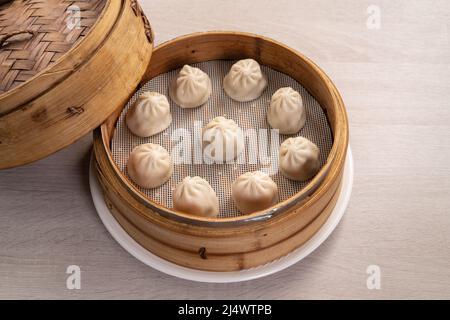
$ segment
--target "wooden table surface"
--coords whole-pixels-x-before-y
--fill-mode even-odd
[[[268,299],[297,298],[450,298],[450,1],[435,1],[348,1],[199,0],[194,1],[140,0],[156,33],[157,44],[186,33],[210,30],[233,30],[253,32],[277,39],[309,56],[331,76],[343,96],[349,113],[351,141],[355,162],[355,179],[350,205],[338,228],[320,248],[301,262],[280,273],[258,280],[234,284],[204,284],[176,279],[151,269],[138,261],[120,247],[108,233],[97,216],[89,192],[88,173],[92,136],[88,135],[70,147],[48,158],[28,166],[0,172],[0,298],[180,298]],[[81,269],[81,290],[66,289],[66,267],[77,264]],[[381,271],[381,289],[368,290],[366,269],[370,265],[378,265]],[[377,8],[381,11],[378,30],[376,14]]]

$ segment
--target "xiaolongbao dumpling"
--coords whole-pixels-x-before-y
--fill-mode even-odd
[[[184,65],[177,76],[172,80],[169,86],[169,94],[172,100],[179,106],[183,108],[194,108],[202,105],[208,100],[211,94],[212,88],[211,80],[207,74],[198,68],[192,67],[188,65]]]
[[[280,145],[279,160],[281,173],[286,177],[292,180],[303,181],[310,179],[316,174],[320,167],[319,158],[319,148],[309,140],[303,137],[294,137],[286,140]]]
[[[140,145],[134,148],[129,157],[127,164],[128,174],[133,181],[140,186],[146,188],[155,188],[160,186],[166,182],[171,177],[173,170],[172,160],[167,150],[161,146],[156,144],[149,143]]]
[[[229,72],[225,77],[223,83],[223,87],[228,96],[237,101],[244,102],[250,101],[259,98],[267,85],[267,77],[262,73],[261,68],[258,62],[252,59],[245,59],[237,62],[232,66]]]
[[[242,130],[232,119],[228,119],[224,117],[220,116],[210,121],[203,130],[203,151],[206,159],[210,159],[217,163],[221,163],[228,162],[238,157],[244,149],[244,142]]]
[[[290,87],[280,88],[273,94],[267,114],[267,119],[271,127],[275,129],[278,129],[281,134],[294,134],[300,131],[304,127],[306,120],[306,114],[302,99],[299,93]]]
[[[247,214],[266,209],[270,207],[278,202],[278,189],[276,183],[266,174],[260,171],[256,171],[254,172],[247,172],[238,177],[232,184],[232,198],[236,206],[242,213]]]
[[[131,132],[140,137],[148,137],[154,135],[163,131],[171,124],[172,120],[169,103],[165,95],[155,92],[144,92],[130,108],[127,113],[126,118],[126,123]]]
[[[219,202],[215,192],[207,181],[202,178],[197,176],[193,177],[184,177],[182,182],[177,185],[173,194],[173,204],[175,209],[182,212],[203,217],[216,217],[219,212]]]

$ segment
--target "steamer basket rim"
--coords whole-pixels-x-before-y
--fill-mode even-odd
[[[180,36],[161,44],[154,48],[152,60],[157,52],[181,41],[186,41],[195,40],[204,37],[225,37],[232,36],[250,38],[277,46],[281,49],[290,51],[316,71],[320,78],[326,85],[334,99],[340,116],[341,126],[336,126],[333,136],[333,144],[325,164],[312,180],[299,192],[295,194],[290,198],[283,201],[267,209],[250,214],[237,217],[227,218],[212,218],[192,216],[158,204],[152,201],[130,183],[122,173],[113,159],[111,154],[106,132],[107,128],[105,123],[95,130],[94,135],[94,140],[100,139],[109,163],[125,188],[131,194],[141,203],[164,218],[177,222],[196,226],[219,227],[233,227],[268,220],[285,212],[294,206],[310,198],[321,185],[327,175],[328,175],[333,164],[340,160],[339,166],[343,166],[347,149],[349,136],[347,115],[343,101],[335,85],[320,67],[300,52],[270,38],[251,33],[234,31],[209,31],[205,32],[198,32]],[[150,65],[147,71],[146,76],[151,68],[152,59]],[[144,75],[143,82],[147,80]]]

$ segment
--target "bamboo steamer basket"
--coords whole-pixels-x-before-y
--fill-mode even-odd
[[[16,1],[0,5],[0,169],[23,165],[45,157],[72,143],[101,124],[117,107],[123,105],[140,81],[150,60],[153,47],[153,35],[148,21],[136,0],[100,0],[82,1],[48,0]]]
[[[235,32],[208,32],[184,36],[160,45],[155,49],[150,63],[141,81],[141,85],[157,76],[187,64],[215,60],[232,60],[251,57],[264,65],[288,75],[300,83],[320,104],[326,113],[333,137],[333,144],[325,164],[316,176],[298,193],[266,210],[243,216],[226,218],[203,218],[181,213],[153,202],[136,188],[119,169],[112,157],[111,142],[121,109],[117,109],[94,133],[95,166],[100,183],[103,189],[107,205],[118,222],[138,243],[156,255],[179,265],[200,270],[217,271],[234,271],[256,267],[277,259],[298,248],[316,233],[325,222],[335,206],[339,193],[348,144],[348,123],[344,104],[335,86],[322,70],[306,57],[276,41],[257,35]]]

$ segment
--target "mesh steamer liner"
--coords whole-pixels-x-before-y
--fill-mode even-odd
[[[263,57],[264,52],[251,50],[247,54],[242,52],[247,50],[247,36],[252,43],[255,37],[258,45],[265,45],[264,41],[289,49],[276,41],[247,33],[218,31],[187,35],[173,40],[160,46],[159,54],[167,56],[161,59],[157,56],[152,60],[140,87],[125,105],[124,110],[118,110],[97,132],[99,139],[109,140],[105,150],[113,170],[120,172],[119,178],[129,192],[141,203],[163,217],[184,223],[203,226],[236,226],[257,221],[267,220],[291,209],[306,201],[320,186],[335,161],[344,161],[346,149],[342,154],[343,147],[336,144],[335,138],[336,134],[343,137],[340,145],[348,146],[348,137],[347,118],[342,99],[331,81],[313,62],[302,56],[305,61],[322,72],[318,77],[330,87],[330,97],[323,98],[317,95],[323,88],[314,87],[305,88],[295,79],[281,71],[278,66],[262,65],[263,70],[269,78],[268,87],[260,98],[255,101],[247,103],[238,103],[228,98],[221,87],[222,78],[235,60],[250,57],[260,60],[254,55]],[[320,149],[321,169],[312,180],[303,183],[288,180],[279,173],[272,177],[279,186],[280,192],[280,202],[269,209],[242,216],[237,210],[229,197],[230,191],[223,188],[217,188],[218,181],[207,175],[203,175],[211,184],[216,191],[221,202],[221,211],[218,218],[197,217],[179,212],[171,209],[171,192],[177,181],[190,174],[202,174],[205,170],[196,169],[192,166],[186,170],[179,170],[187,174],[175,172],[170,181],[157,190],[143,189],[134,184],[126,175],[126,160],[133,146],[146,142],[161,143],[170,153],[173,143],[166,139],[179,122],[185,124],[190,120],[179,119],[183,115],[201,113],[204,124],[215,116],[226,115],[236,121],[245,128],[238,120],[243,117],[239,112],[252,112],[255,104],[262,106],[257,113],[252,115],[257,128],[269,128],[265,115],[271,95],[277,88],[289,85],[300,92],[307,111],[307,124],[297,135],[303,135],[317,144]],[[123,118],[130,104],[135,100],[139,93],[145,90],[154,90],[167,95],[167,83],[185,63],[200,67],[210,75],[213,83],[213,91],[212,96],[205,106],[191,110],[182,110],[169,99],[173,120],[171,126],[160,134],[149,138],[139,138],[130,133],[124,123]],[[202,52],[201,46],[208,43],[199,40],[198,49],[190,49],[188,42],[194,40],[216,36],[223,37],[238,46],[222,48],[219,42],[214,42],[219,48],[214,52],[205,52],[206,58],[197,55]],[[176,46],[177,42],[186,46],[184,55],[174,55],[171,60],[169,49]],[[330,114],[323,104],[337,103],[340,107],[340,119],[334,114]],[[333,127],[330,122],[342,122],[344,127]],[[240,172],[245,172],[251,165],[241,166]],[[228,181],[239,174],[226,174]],[[106,134],[100,131],[107,127],[113,128]],[[245,40],[234,43],[235,39],[243,36]],[[218,107],[212,103],[217,100],[223,103]],[[289,136],[280,135],[280,143]],[[264,168],[264,165],[256,165],[252,169]],[[231,210],[224,212],[228,205]],[[209,109],[214,111],[207,115]],[[234,112],[239,114],[229,116]]]
[[[250,102],[237,102],[228,97],[222,88],[222,80],[235,61],[217,60],[194,64],[210,76],[212,83],[212,95],[206,104],[198,108],[188,109],[179,108],[169,97],[168,92],[169,81],[178,73],[179,69],[159,75],[143,85],[131,99],[118,119],[111,144],[112,157],[122,172],[136,188],[152,201],[168,208],[173,208],[172,197],[173,188],[187,176],[199,176],[207,180],[215,191],[219,199],[220,209],[219,218],[241,217],[231,198],[231,185],[238,176],[246,172],[258,170],[268,170],[272,178],[278,184],[280,202],[301,191],[308,182],[297,182],[285,178],[278,169],[278,154],[279,146],[287,137],[304,136],[316,144],[320,150],[320,165],[324,166],[333,142],[333,138],[325,112],[314,98],[296,81],[291,77],[262,65],[262,71],[268,76],[268,86],[260,98]],[[195,150],[201,130],[215,116],[223,116],[233,119],[244,131],[256,136],[258,140],[251,143],[247,140],[243,163],[218,164],[194,163],[194,151],[198,151],[201,160],[201,150]],[[187,142],[190,152],[187,163],[175,164],[173,174],[170,180],[159,188],[146,189],[134,184],[127,174],[126,166],[129,155],[135,146],[145,143],[153,143],[161,145],[174,157],[178,156],[171,151],[180,143],[180,133],[185,134],[183,143]],[[170,104],[173,121],[169,128],[154,136],[146,138],[137,137],[126,127],[125,118],[128,110],[143,91],[156,91],[167,96]],[[290,86],[301,94],[307,115],[306,125],[298,134],[288,135],[272,136],[266,117],[271,97],[277,89]]]

